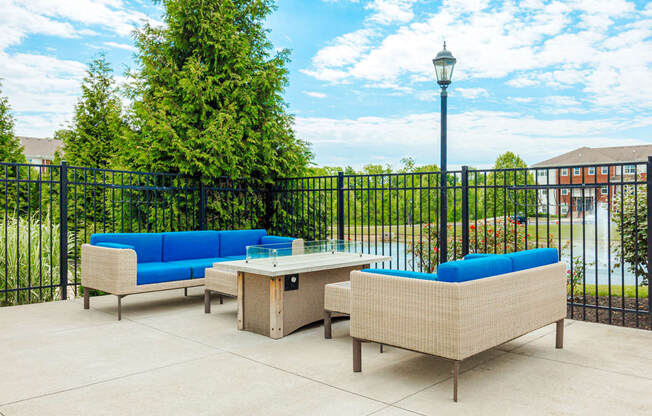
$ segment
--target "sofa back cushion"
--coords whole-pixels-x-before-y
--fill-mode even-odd
[[[398,270],[388,269],[363,269],[362,272],[377,274],[394,276],[401,277],[411,278],[423,280],[437,280],[437,274],[419,272],[411,271]]]
[[[511,259],[504,256],[486,256],[488,257],[474,259],[473,261],[452,261],[443,263],[437,267],[437,280],[447,282],[461,282],[483,278],[512,272],[512,263]]]
[[[513,271],[519,271],[531,268],[557,263],[559,260],[557,249],[553,248],[540,248],[505,254],[504,257],[511,259]]]
[[[115,243],[125,245],[133,246],[137,256],[137,263],[156,262],[160,262],[162,258],[162,233],[101,233],[91,235],[90,243],[93,245],[100,243]]]
[[[219,231],[220,245],[220,253],[219,257],[233,256],[238,255],[246,255],[246,246],[262,244],[260,243],[261,237],[266,236],[266,230],[262,229],[256,229],[252,230],[239,230]]]
[[[214,258],[219,257],[220,245],[220,239],[218,231],[184,231],[180,232],[169,232],[163,233],[163,261],[167,262],[190,259],[209,258]]]
[[[280,248],[284,249],[288,248],[292,248],[292,243],[295,239],[291,237],[271,236],[265,235],[260,238],[260,244],[271,245],[276,248]]]

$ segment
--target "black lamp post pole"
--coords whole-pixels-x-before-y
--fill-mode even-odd
[[[447,94],[446,85],[442,85],[441,98],[441,144],[440,155],[441,159],[440,166],[440,175],[441,181],[440,188],[441,196],[440,205],[441,209],[440,216],[440,222],[441,226],[440,235],[440,263],[446,262],[448,260],[447,249]]]

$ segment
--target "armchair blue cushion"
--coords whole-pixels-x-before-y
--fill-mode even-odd
[[[220,250],[219,257],[246,255],[246,246],[255,245],[259,245],[261,237],[267,235],[266,230],[262,229],[257,229],[253,230],[241,230],[219,231],[220,245]]]
[[[510,253],[509,253],[502,256],[509,258],[512,262],[512,267],[513,271],[518,271],[541,266],[557,263],[559,261],[557,249],[553,248],[540,248]]]
[[[97,243],[96,246],[119,249],[131,249],[135,251],[135,247],[131,245],[125,244],[103,242],[102,242],[101,243]]]
[[[173,281],[182,280],[186,280],[191,278],[191,270],[187,266],[177,265],[173,265],[169,263],[159,262],[150,262],[148,263],[141,263],[137,265],[137,284],[141,285]]]
[[[96,245],[100,243],[114,243],[132,246],[136,251],[138,263],[157,262],[162,262],[162,233],[101,233],[99,234],[92,234],[90,241],[91,245]]]
[[[276,247],[283,248],[292,248],[292,242],[295,238],[289,237],[273,236],[265,235],[260,238],[260,244],[274,244],[278,246]]]
[[[456,261],[446,262],[439,265],[437,271],[437,280],[447,282],[461,282],[508,273],[512,271],[512,262],[509,258],[500,255],[498,256],[488,256],[484,258],[478,258],[471,261]]]
[[[411,278],[423,280],[437,280],[437,274],[419,272],[398,270],[386,269],[363,269],[362,272],[394,276],[401,277]]]
[[[165,263],[174,266],[187,267],[190,271],[190,278],[194,279],[203,278],[205,277],[205,269],[212,267],[214,263],[226,261],[229,260],[225,258],[216,257],[212,258],[207,258],[193,259],[179,260],[171,262]]]
[[[163,233],[163,261],[168,262],[180,260],[193,259],[212,258],[219,257],[220,245],[220,237],[218,231],[186,231],[182,232],[169,232]]]

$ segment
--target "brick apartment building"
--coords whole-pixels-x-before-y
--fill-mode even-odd
[[[572,205],[572,216],[580,216],[593,213],[596,205],[596,197],[598,204],[609,204],[609,195],[613,196],[621,180],[633,180],[637,174],[644,179],[646,175],[646,166],[639,163],[647,162],[648,156],[652,156],[652,145],[640,145],[597,148],[583,147],[535,164],[531,166],[537,176],[538,185],[589,184],[604,185],[597,187],[588,187],[583,190],[577,188],[538,190],[539,196],[540,211],[545,212],[548,204],[551,214],[569,216]]]

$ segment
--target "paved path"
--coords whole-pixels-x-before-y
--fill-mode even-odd
[[[80,300],[0,308],[0,415],[370,415],[389,416],[466,414],[473,415],[621,415],[649,415],[652,404],[652,332],[573,321],[567,322],[565,350],[554,349],[554,326],[549,326],[464,362],[460,379],[460,403],[451,402],[450,364],[437,358],[388,347],[382,355],[375,344],[363,344],[363,373],[351,372],[351,346],[346,318],[334,321],[332,340],[323,339],[323,326],[314,324],[278,341],[236,329],[236,300],[228,299],[223,306],[214,301],[212,315],[203,314],[202,289],[194,289],[186,299],[181,290],[125,297],[122,322],[115,321],[115,297],[91,298],[91,311],[84,311]]]

